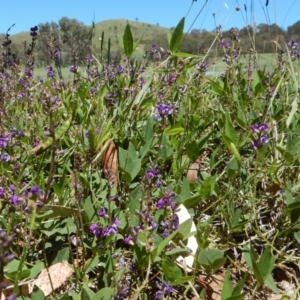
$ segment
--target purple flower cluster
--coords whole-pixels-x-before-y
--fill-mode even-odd
[[[31,28],[30,29],[30,35],[33,37],[37,37],[38,33],[37,34],[38,28],[39,27],[35,26]]]
[[[287,43],[287,46],[290,50],[290,54],[292,61],[293,61],[299,58],[298,46],[298,42],[297,44],[294,40],[291,40],[291,41]]]
[[[140,218],[141,224],[140,226],[143,228],[147,226],[144,225],[148,225],[151,227],[147,227],[147,230],[153,230],[157,228],[157,223],[153,221],[153,217],[148,210],[144,212],[139,212],[138,214]]]
[[[173,214],[170,220],[167,220],[161,221],[160,226],[163,230],[162,236],[164,239],[168,237],[171,232],[176,231],[179,227],[179,219],[177,215],[178,214]]]
[[[49,49],[48,53],[51,59],[58,59],[56,60],[60,59],[60,53],[58,49],[57,48],[53,49],[55,50]]]
[[[118,219],[116,217],[114,220],[113,218],[111,225],[104,227],[104,228],[95,223],[91,224],[90,226],[90,230],[92,234],[99,238],[105,238],[106,236],[115,235],[118,233],[118,227],[120,223]]]
[[[166,118],[171,115],[175,111],[173,110],[178,110],[178,108],[176,104],[171,105],[170,103],[161,103],[156,106],[157,113],[154,116],[154,120],[156,121],[160,121],[164,118]]]
[[[172,293],[172,288],[167,282],[163,282],[161,285],[157,282],[156,281],[156,286],[161,289],[155,293],[155,295],[154,300],[157,300],[164,299],[165,294],[169,294]]]
[[[47,72],[47,77],[50,78],[54,78],[55,76],[55,72],[51,65],[46,66],[45,68]]]
[[[220,47],[224,48],[225,49],[230,49],[231,45],[228,41],[227,43],[226,41],[223,37],[220,42]]]
[[[156,208],[160,210],[160,209],[164,209],[167,205],[169,205],[173,199],[175,195],[175,193],[170,191],[166,192],[165,196],[158,200],[157,205],[156,203]]]
[[[255,124],[251,126],[251,128],[252,132],[256,133],[267,132],[269,129],[268,125],[264,123],[260,124]]]
[[[146,170],[145,175],[146,179],[149,181],[153,180],[153,179],[157,178],[160,173],[160,170],[155,166],[152,168],[150,168]]]
[[[268,125],[264,123],[260,124],[253,124],[251,127],[252,132],[254,133],[253,140],[250,144],[250,148],[254,148],[258,149],[264,146],[269,140],[267,136],[262,134],[263,133],[268,131],[269,129]]]
[[[70,72],[76,74],[78,73],[78,66],[72,65],[71,65],[69,69]]]
[[[206,62],[201,62],[197,65],[197,69],[201,72],[199,73],[204,73],[208,70],[208,66]]]

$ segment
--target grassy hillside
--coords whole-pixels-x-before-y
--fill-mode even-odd
[[[143,51],[145,43],[154,40],[157,35],[164,34],[166,33],[168,29],[164,27],[157,25],[151,24],[135,21],[123,19],[112,19],[110,20],[106,20],[95,24],[95,34],[93,38],[93,46],[98,48],[100,45],[100,40],[103,32],[105,33],[104,40],[104,46],[107,45],[109,38],[111,41],[111,50],[113,51],[118,49],[119,45],[119,41],[118,36],[123,36],[125,28],[128,22],[130,24],[133,36],[136,41],[143,36],[143,38],[139,48],[142,52]],[[21,32],[17,34],[11,36],[13,43],[21,43],[25,41],[29,42],[31,39],[30,35],[28,30],[28,32]]]

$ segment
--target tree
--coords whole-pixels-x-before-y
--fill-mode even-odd
[[[49,43],[50,35],[55,39],[55,45],[52,45],[59,50],[61,49],[60,34],[59,26],[57,23],[53,22],[50,23],[48,22],[44,23],[41,23],[38,25],[39,31],[38,30],[39,35],[37,41],[37,58],[39,62],[42,62],[48,65],[50,61],[50,57],[48,51],[47,43]]]
[[[67,51],[71,54],[76,54],[76,56],[79,60],[83,60],[87,53],[87,48],[91,45],[93,33],[92,29],[90,29],[81,22],[76,19],[71,19],[64,17],[59,20],[59,24],[61,33],[61,39],[65,49]]]

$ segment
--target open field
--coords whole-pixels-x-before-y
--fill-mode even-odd
[[[271,54],[258,54],[257,57],[257,64],[260,69],[262,69],[266,68],[267,71],[272,71],[277,64],[277,56],[274,54],[269,53]],[[211,76],[218,75],[224,71],[226,67],[226,63],[222,61],[222,58],[217,59],[214,64],[213,62],[209,63],[208,68],[208,75]],[[69,67],[62,67],[62,72],[64,80],[69,81],[73,79],[73,74],[69,72]],[[35,77],[38,78],[46,78],[46,72],[45,68],[36,68],[35,71]],[[294,68],[297,73],[300,74],[300,64],[297,60],[294,65]],[[245,62],[247,58],[244,58],[239,61],[241,62]],[[82,68],[82,72],[84,73],[84,65]],[[245,66],[245,70],[246,72],[246,68]]]

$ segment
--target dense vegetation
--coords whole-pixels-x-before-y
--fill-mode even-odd
[[[242,35],[235,29],[225,34],[220,30],[214,34],[214,44],[222,54],[226,67],[220,76],[206,77],[209,50],[194,55],[180,51],[184,34],[184,18],[168,35],[166,48],[153,43],[147,53],[139,60],[132,58],[140,42],[134,42],[131,27],[127,25],[121,37],[122,53],[114,56],[101,43],[98,53],[91,47],[84,47],[78,52],[77,38],[67,30],[66,35],[54,31],[44,36],[36,26],[30,29],[31,42],[24,46],[23,59],[16,56],[9,35],[4,36],[0,78],[0,252],[0,298],[23,299],[121,299],[297,299],[299,295],[299,249],[300,237],[299,152],[300,134],[299,109],[299,63],[298,44],[293,40],[276,44],[277,62],[268,69],[259,69],[256,48],[251,44],[245,55],[241,54]],[[64,82],[61,75],[62,40],[71,49],[69,71],[72,75],[72,81]],[[47,78],[36,80],[35,75],[36,57],[42,53],[47,56]],[[91,28],[82,33],[88,42],[92,36]],[[254,41],[254,32],[248,31]]]

